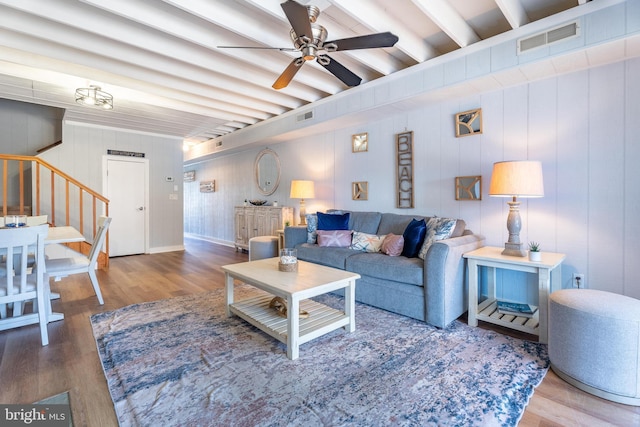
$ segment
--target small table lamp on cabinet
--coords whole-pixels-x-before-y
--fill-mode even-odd
[[[292,180],[291,185],[290,198],[297,198],[301,199],[300,204],[300,225],[306,225],[306,212],[304,199],[315,198],[314,187],[314,182],[306,180]]]
[[[509,234],[508,242],[505,243],[505,248],[502,254],[522,257],[526,256],[526,251],[520,241],[521,220],[519,212],[519,202],[516,197],[534,198],[544,196],[542,168],[540,161],[506,161],[494,163],[489,192],[489,196],[502,197],[512,197],[512,201],[508,202],[509,206],[509,211],[507,223]]]

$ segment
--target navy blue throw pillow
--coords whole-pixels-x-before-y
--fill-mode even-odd
[[[426,223],[424,219],[417,221],[414,217],[406,228],[403,234],[404,242],[403,250],[401,255],[410,258],[417,257],[424,240],[426,233]]]
[[[349,230],[348,226],[350,217],[350,213],[338,214],[327,214],[319,212],[317,213],[318,219],[318,223],[317,230]]]

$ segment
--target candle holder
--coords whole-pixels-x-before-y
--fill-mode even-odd
[[[298,272],[297,249],[292,249],[286,248],[280,250],[280,256],[278,265],[279,271],[288,272]]]

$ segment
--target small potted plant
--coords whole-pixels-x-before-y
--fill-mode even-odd
[[[541,259],[540,244],[532,240],[529,244],[529,260],[534,262],[538,262],[542,260]]]

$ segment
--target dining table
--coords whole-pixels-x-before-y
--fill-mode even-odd
[[[53,227],[50,227],[47,237],[45,240],[45,245],[52,244],[71,243],[78,242],[82,242],[86,240],[82,233],[72,226],[57,226]]]
[[[58,244],[82,242],[86,240],[83,234],[73,226],[53,226],[49,228],[47,237],[45,240],[45,245]],[[48,317],[48,323],[64,319],[64,314],[62,313],[50,311]],[[50,295],[50,300],[60,299],[60,294],[51,292]]]

